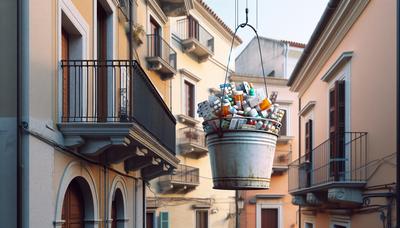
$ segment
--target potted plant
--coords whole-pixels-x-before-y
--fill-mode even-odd
[[[145,31],[143,26],[140,24],[136,23],[132,25],[132,35],[131,39],[139,46],[143,43],[145,35]],[[126,22],[125,29],[127,34],[129,34],[129,22]]]

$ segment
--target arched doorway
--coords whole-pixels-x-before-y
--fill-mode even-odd
[[[113,201],[112,199],[111,213],[111,217],[112,221],[111,228],[124,228],[124,207],[123,196],[121,190],[118,188],[117,188],[114,194]]]
[[[75,178],[69,185],[65,194],[63,203],[62,212],[62,219],[66,222],[61,226],[64,228],[84,228],[85,210],[85,206],[84,199],[78,180]]]

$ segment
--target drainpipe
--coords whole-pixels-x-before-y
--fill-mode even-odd
[[[397,137],[396,144],[396,148],[397,154],[396,158],[397,162],[396,171],[396,195],[397,193],[396,200],[396,218],[397,220],[396,225],[399,226],[400,212],[400,207],[399,209],[400,201],[400,194],[399,196],[400,188],[400,155],[400,73],[399,64],[400,53],[399,49],[400,41],[399,34],[400,36],[399,27],[399,21],[400,17],[399,13],[400,9],[400,1],[398,0],[397,3],[397,21],[396,25],[397,41],[397,72],[396,70],[397,76],[397,88],[396,90],[397,96],[396,103],[397,101],[396,120],[396,139]]]
[[[298,160],[300,164],[301,150],[301,117],[299,114],[298,119]],[[302,226],[301,221],[301,207],[299,204],[299,228],[303,227]],[[298,103],[298,113],[300,113],[301,109],[301,99],[299,96]]]
[[[22,166],[21,162],[22,154],[21,138],[22,130],[20,129],[21,117],[21,108],[20,110],[21,102],[21,96],[20,94],[21,90],[20,86],[21,86],[21,43],[21,15],[21,0],[17,0],[17,121],[16,125],[17,131],[17,185],[17,227],[22,228]]]
[[[146,193],[145,195],[146,191],[146,185],[145,180],[142,180],[142,202],[143,218],[143,228],[146,228]]]

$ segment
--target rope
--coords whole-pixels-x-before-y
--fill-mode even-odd
[[[241,24],[237,26],[234,32],[232,40],[228,58],[228,62],[226,66],[225,78],[222,90],[221,105],[224,101],[222,100],[225,96],[225,86],[227,82],[228,74],[229,70],[229,66],[233,48],[233,46],[236,36],[237,33],[240,28],[244,28],[247,26],[251,28],[254,32],[256,36],[258,42],[259,52],[261,63],[262,73],[264,81],[266,96],[268,99],[268,94],[266,78],[263,62],[263,60],[260,42],[259,36],[256,29],[251,25],[248,22],[248,13],[249,11],[247,5],[248,7],[248,0],[246,0],[246,7],[245,11],[246,15],[246,19],[245,23],[241,23]],[[222,124],[222,114],[221,112],[219,118],[220,122],[220,126],[218,131],[218,135],[219,137],[223,137]]]

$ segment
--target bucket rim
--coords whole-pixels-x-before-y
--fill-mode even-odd
[[[250,129],[225,129],[220,131],[220,132],[225,133],[242,132],[251,132],[268,134],[273,135],[277,137],[279,137],[279,134],[275,134],[271,132],[262,130]],[[207,133],[205,136],[207,137],[216,134],[214,135],[219,135],[219,133],[218,131],[214,131],[214,132]]]

